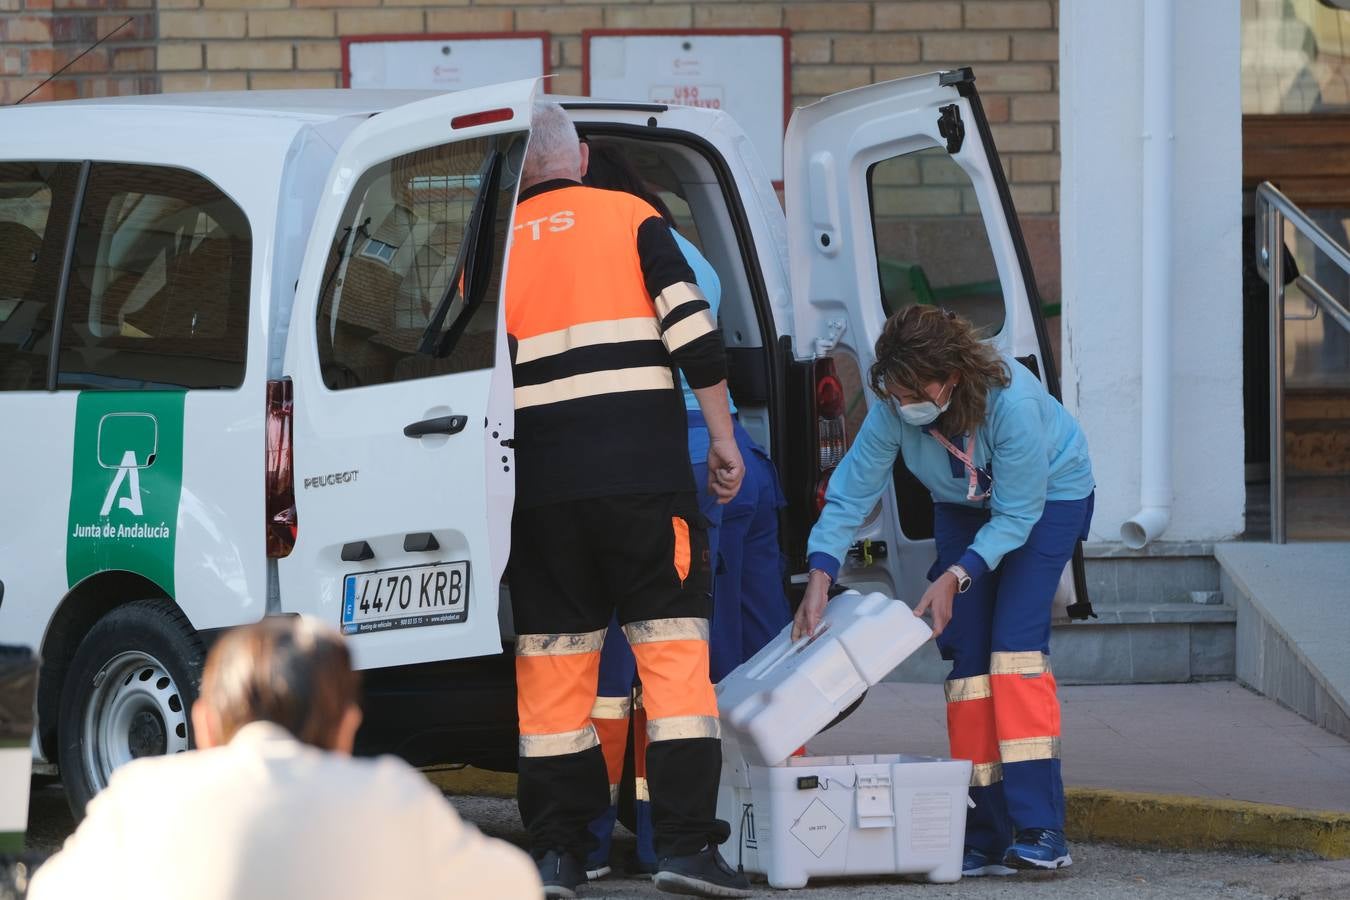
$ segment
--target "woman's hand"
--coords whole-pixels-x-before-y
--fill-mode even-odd
[[[937,638],[952,620],[954,599],[957,592],[958,584],[956,576],[948,571],[944,571],[940,577],[926,590],[919,605],[914,611],[914,615],[921,617],[926,613],[931,613],[933,637]]]
[[[791,640],[795,641],[806,635],[814,634],[821,621],[828,599],[828,590],[832,582],[827,574],[819,570],[812,570],[809,575],[806,592],[794,618]]]

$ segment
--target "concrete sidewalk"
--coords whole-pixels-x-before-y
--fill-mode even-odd
[[[1063,772],[1066,786],[1242,801],[1350,813],[1350,743],[1231,681],[1184,684],[1061,687]],[[842,724],[809,742],[808,751],[821,754],[906,752],[944,756],[948,754],[944,697],[940,686],[884,683],[871,688],[861,708]]]
[[[1316,726],[1283,707],[1232,682],[1182,684],[1062,687],[1064,781],[1069,791],[1069,826],[1083,837],[1176,847],[1235,846],[1262,849],[1305,849],[1327,856],[1350,856],[1350,743]],[[946,756],[945,706],[940,686],[884,683],[872,688],[860,709],[846,721],[808,743],[811,754],[903,752]]]

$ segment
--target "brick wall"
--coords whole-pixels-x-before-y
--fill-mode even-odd
[[[59,77],[32,95],[28,102],[153,92],[160,90],[156,66],[155,0],[0,0],[0,104],[14,103],[101,38],[108,40],[84,55]]]
[[[561,3],[536,0],[57,0],[0,0],[0,77],[7,103],[70,55],[73,47],[100,35],[130,14],[136,23],[77,67],[79,72],[45,89],[44,98],[135,92],[339,87],[341,35],[529,30],[550,32],[554,92],[581,93],[581,31],[588,28],[781,27],[792,31],[792,94],[796,105],[860,84],[960,65],[972,64],[1001,151],[1045,296],[1059,298],[1057,0],[840,0],[816,3],[718,0],[698,3],[637,0],[630,2]]]

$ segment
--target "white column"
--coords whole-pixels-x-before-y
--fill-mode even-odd
[[[1170,230],[1174,263],[1170,266],[1171,472],[1172,513],[1164,541],[1218,540],[1242,531],[1244,505],[1241,358],[1241,200],[1240,5],[1227,0],[1186,0],[1175,4],[1174,62],[1172,68],[1174,137],[1171,222],[1144,223],[1144,212],[1144,0],[1060,0],[1064,398],[1087,432],[1099,485],[1093,539],[1118,541],[1122,523],[1139,510],[1142,465],[1141,432],[1144,426],[1143,379],[1144,236]]]

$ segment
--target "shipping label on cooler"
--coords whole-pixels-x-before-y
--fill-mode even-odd
[[[911,827],[910,838],[911,850],[917,853],[933,853],[947,850],[952,844],[952,793],[915,793],[911,805]]]
[[[821,858],[846,827],[845,822],[817,797],[811,803],[788,831],[817,858]]]

